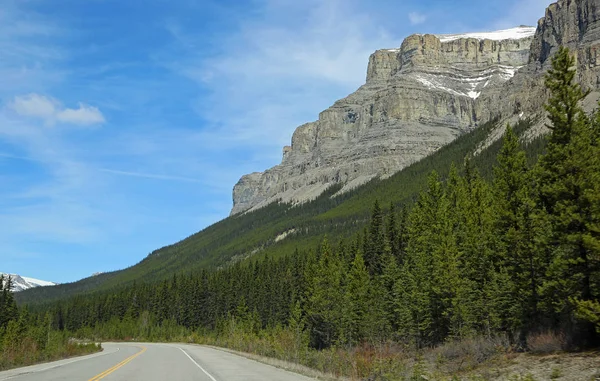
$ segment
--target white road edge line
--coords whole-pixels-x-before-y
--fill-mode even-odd
[[[76,359],[72,361],[60,364],[55,365],[35,371],[33,372],[35,373],[44,371],[71,364],[77,362],[81,361],[86,360],[104,355],[110,354],[118,352],[121,349],[119,348],[118,347],[116,351],[108,352],[103,352],[96,354],[96,356],[91,355],[93,356],[82,358]]]
[[[74,360],[63,363],[58,364],[48,367],[37,370],[32,370],[27,372],[19,373],[12,374],[0,379],[0,381],[24,376],[30,374],[35,373],[39,373],[48,370],[60,367],[84,360],[87,360],[105,355],[115,353],[119,351],[121,347],[118,347],[116,351],[107,352],[103,351],[103,352],[93,354],[78,358]],[[15,368],[13,370],[17,370],[20,368]],[[10,368],[7,372],[11,371]],[[61,361],[60,359],[56,361]],[[30,366],[36,366],[35,365]]]
[[[180,347],[178,347],[193,363],[213,381],[218,381],[210,374],[201,366],[184,350]]]

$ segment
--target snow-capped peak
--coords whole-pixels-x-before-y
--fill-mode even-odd
[[[26,277],[15,274],[0,273],[0,275],[4,275],[4,283],[6,284],[10,275],[12,283],[12,291],[15,292],[22,291],[31,288],[45,286],[52,286],[57,284],[52,282]]]
[[[446,34],[436,35],[440,40],[442,42],[446,42],[464,38],[472,38],[481,40],[484,39],[494,40],[498,41],[512,39],[520,39],[533,36],[535,34],[536,28],[535,27],[522,26],[514,28],[489,32],[481,32],[458,34]]]

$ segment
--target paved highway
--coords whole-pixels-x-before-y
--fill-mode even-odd
[[[167,380],[171,381],[188,380],[211,381],[259,381],[271,380],[284,381],[307,381],[313,379],[267,365],[230,353],[202,346],[178,344],[136,343],[103,343],[104,351],[96,354],[0,372],[0,380],[31,381],[79,380],[96,381],[138,380],[151,381]]]

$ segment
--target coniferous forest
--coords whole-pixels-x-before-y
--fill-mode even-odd
[[[12,285],[12,280],[0,274],[0,370],[17,366],[21,366],[83,354],[91,353],[101,350],[101,344],[83,342],[73,339],[73,334],[65,330],[60,330],[52,325],[52,317],[50,313],[40,314],[32,314],[25,308],[18,308],[11,291]]]
[[[56,335],[67,332],[76,337],[95,340],[182,340],[219,345],[302,363],[325,371],[363,377],[394,368],[392,353],[404,350],[416,351],[444,344],[480,340],[517,351],[534,350],[541,337],[553,337],[563,351],[598,347],[600,332],[600,112],[585,114],[579,103],[587,95],[575,82],[574,61],[566,48],[560,48],[545,79],[550,95],[546,108],[549,122],[545,152],[536,162],[528,158],[516,132],[508,125],[491,176],[479,173],[471,158],[453,165],[442,175],[432,171],[416,200],[400,206],[373,203],[366,228],[353,236],[333,241],[326,238],[318,247],[300,247],[284,256],[251,259],[218,269],[171,275],[170,279],[139,282],[18,310],[4,289],[0,319],[0,347],[6,354],[18,337],[37,338],[41,350],[48,330]],[[370,350],[378,353],[377,361],[365,354]]]

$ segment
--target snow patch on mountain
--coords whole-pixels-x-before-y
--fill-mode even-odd
[[[420,73],[413,73],[409,74],[417,81],[428,88],[434,90],[440,90],[454,95],[465,96],[476,99],[480,96],[482,89],[486,88],[495,75],[503,81],[510,80],[522,66],[517,66],[495,65],[497,66],[479,73],[475,76],[469,76],[456,72]]]
[[[9,275],[12,281],[12,291],[17,292],[36,287],[52,286],[57,284],[56,283],[18,275],[14,274],[0,273],[0,275],[4,275],[4,285],[6,285]]]
[[[537,27],[520,26],[520,27],[490,32],[481,32],[457,34],[448,34],[436,35],[440,40],[442,42],[447,42],[459,39],[471,38],[481,40],[487,39],[499,41],[513,39],[519,39],[534,36]]]

